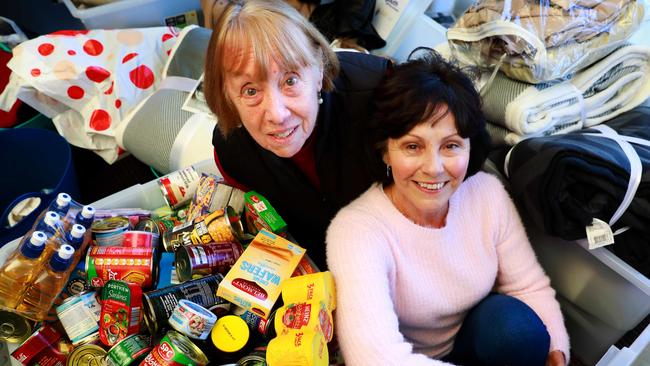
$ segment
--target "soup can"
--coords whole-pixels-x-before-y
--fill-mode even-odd
[[[224,276],[220,274],[213,275],[194,280],[184,282],[180,284],[144,293],[143,297],[144,317],[146,326],[151,334],[155,334],[167,327],[167,322],[179,301],[183,299],[188,300],[205,308],[218,315],[225,313],[229,310],[230,303],[224,299],[216,296],[216,291]]]
[[[243,248],[239,242],[228,242],[226,243],[217,243],[201,245],[192,245],[179,247],[175,253],[175,267],[179,281],[183,282],[198,276],[204,276],[218,273],[225,274],[234,264],[243,252]]]
[[[105,366],[127,366],[141,359],[152,349],[151,340],[149,336],[138,334],[133,334],[116,343],[107,353],[105,359]]]
[[[69,355],[66,362],[66,366],[103,366],[103,359],[106,355],[106,351],[99,346],[91,344],[87,344],[82,346],[76,347]]]
[[[187,337],[175,331],[168,331],[158,344],[140,364],[140,366],[205,366],[208,362],[206,355]]]
[[[190,245],[231,242],[237,242],[243,235],[243,226],[238,216],[232,207],[228,207],[211,212],[194,220],[175,227],[170,231],[164,232],[162,240],[165,251],[174,251],[181,246]]]
[[[3,341],[11,343],[20,343],[26,339],[32,334],[34,323],[15,312],[3,310],[0,310],[0,341]]]
[[[94,221],[91,226],[92,235],[96,242],[100,246],[119,246],[122,244],[124,232],[128,230],[130,226],[130,222],[128,218],[119,216],[117,217],[111,217]]]
[[[189,167],[171,173],[158,179],[157,183],[167,204],[173,208],[178,208],[191,201],[192,198],[197,189],[200,177],[197,171],[193,167]]]
[[[110,247],[92,246],[88,252],[86,258],[85,267],[88,283],[93,287],[102,287],[109,279],[122,280],[137,284],[144,289],[153,288],[157,280],[157,274],[158,268],[155,255],[155,248],[149,247],[138,248],[128,247]]]
[[[57,315],[72,344],[76,346],[84,343],[88,343],[97,339],[99,328],[99,322],[101,311],[101,307],[97,299],[97,294],[94,292],[86,292],[67,298],[63,303],[56,308]]]

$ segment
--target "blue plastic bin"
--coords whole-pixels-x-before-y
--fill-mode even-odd
[[[37,128],[0,129],[0,167],[3,172],[0,182],[0,232],[0,247],[10,241],[21,236],[31,228],[36,218],[60,192],[65,192],[71,195],[75,200],[79,200],[79,191],[76,174],[72,161],[72,152],[70,146],[66,140],[56,133],[49,130]],[[41,198],[40,206],[14,227],[8,227],[8,215],[12,208],[24,199],[30,197],[37,197]]]

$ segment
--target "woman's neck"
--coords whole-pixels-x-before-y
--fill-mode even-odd
[[[397,210],[408,219],[417,225],[432,228],[443,228],[446,224],[446,219],[449,208],[449,203],[448,201],[443,210],[437,211],[433,210],[429,211],[424,210],[420,210],[413,205],[408,203],[396,190],[393,182],[387,186],[383,187],[384,192]]]

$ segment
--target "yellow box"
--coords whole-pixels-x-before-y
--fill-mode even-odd
[[[244,251],[235,264],[226,275],[217,290],[217,295],[262,317],[267,319],[272,308],[279,296],[282,288],[283,282],[290,277],[305,253],[305,249],[275,234],[263,229],[257,235]]]

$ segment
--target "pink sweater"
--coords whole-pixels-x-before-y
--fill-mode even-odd
[[[336,282],[338,301],[335,328],[346,364],[353,366],[366,365],[445,365],[436,359],[449,353],[466,312],[493,290],[518,298],[530,306],[542,319],[551,337],[551,350],[562,350],[569,357],[569,341],[555,293],[534,254],[514,205],[500,182],[489,174],[480,172],[464,182],[451,198],[445,227],[438,229],[423,227],[413,223],[397,210],[378,184],[374,185],[360,197],[341,210],[332,221],[327,233],[327,262]]]

